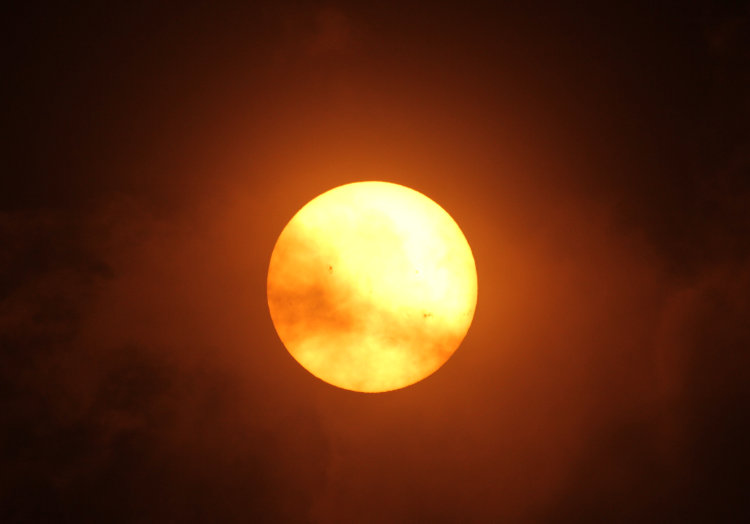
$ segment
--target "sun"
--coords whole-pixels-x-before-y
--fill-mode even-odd
[[[466,335],[473,318],[477,297],[477,273],[471,249],[460,228],[447,212],[425,195],[404,186],[387,182],[369,181],[348,184],[334,188],[314,198],[297,212],[282,231],[273,249],[268,270],[267,295],[271,318],[281,340],[294,359],[315,376],[335,386],[359,392],[382,392],[409,386],[432,374],[450,358]]]

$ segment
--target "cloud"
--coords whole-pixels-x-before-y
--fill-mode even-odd
[[[313,56],[350,51],[355,41],[353,37],[353,30],[351,20],[341,11],[335,8],[328,7],[317,12],[314,17],[314,28],[310,35],[306,40],[306,52]]]
[[[277,376],[267,358],[269,335],[258,334],[258,322],[251,313],[249,331],[210,334],[221,327],[213,313],[205,316],[211,305],[210,283],[223,255],[217,252],[196,266],[195,258],[183,258],[186,253],[207,256],[194,243],[215,241],[215,224],[187,235],[186,224],[178,219],[156,219],[130,203],[104,201],[97,212],[74,219],[48,212],[4,216],[3,241],[15,250],[8,259],[13,269],[0,308],[3,355],[1,424],[4,429],[0,454],[3,463],[1,513],[5,522],[76,519],[127,522],[144,518],[239,521],[254,517],[263,520],[304,520],[318,479],[323,473],[327,446],[309,406],[266,378]],[[165,278],[164,267],[176,277]],[[30,257],[36,264],[20,264]]]

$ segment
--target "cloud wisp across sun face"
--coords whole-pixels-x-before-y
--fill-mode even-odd
[[[268,276],[268,298],[271,315],[279,335],[292,356],[314,375],[342,388],[366,392],[388,391],[412,384],[433,373],[452,355],[465,335],[473,317],[477,294],[476,270],[470,247],[455,221],[439,206],[424,195],[400,185],[382,182],[359,182],[338,187],[312,200],[295,215],[280,235],[271,258]]]

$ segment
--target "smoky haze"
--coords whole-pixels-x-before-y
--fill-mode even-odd
[[[572,9],[308,3],[208,6],[133,1],[126,6],[17,6],[4,21],[8,119],[0,207],[0,516],[2,522],[665,522],[741,521],[749,514],[745,499],[750,291],[748,7],[719,8],[706,1],[673,8],[594,5]],[[266,273],[273,244],[290,217],[311,198],[337,185],[360,180],[385,180],[412,187],[436,201],[455,218],[474,250],[480,290],[474,322],[460,348],[436,374],[405,390],[372,396],[340,390],[313,378],[288,355],[273,329],[266,301]]]

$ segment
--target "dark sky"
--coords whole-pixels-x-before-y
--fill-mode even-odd
[[[750,348],[750,5],[704,2],[596,2],[551,6],[416,2],[199,4],[191,2],[20,3],[3,15],[4,146],[0,195],[0,508],[1,522],[561,522],[740,522],[748,519]],[[266,305],[265,282],[270,250],[286,222],[307,200],[339,184],[372,178],[411,186],[436,200],[457,220],[474,250],[480,287],[476,316],[464,344],[436,374],[405,390],[372,395],[339,390],[312,377],[287,354],[274,331]]]

